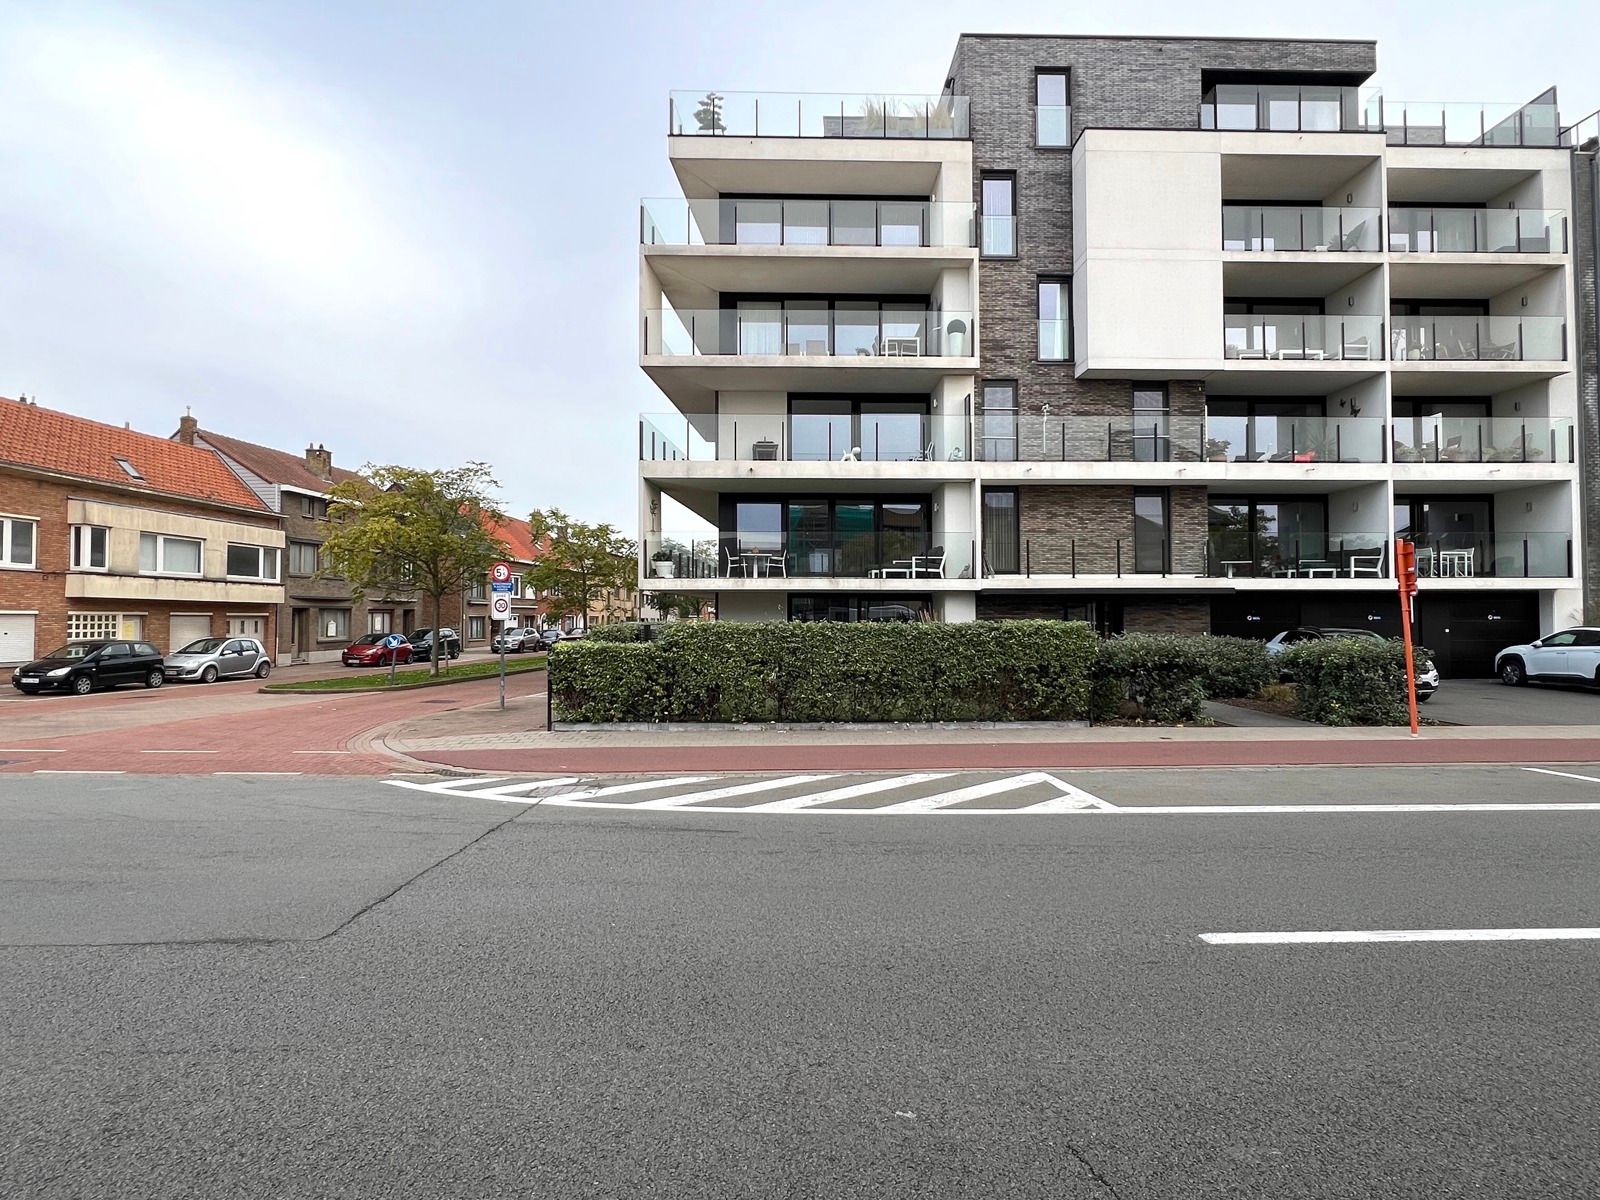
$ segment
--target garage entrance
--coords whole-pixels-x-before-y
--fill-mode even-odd
[[[29,663],[36,657],[35,638],[35,613],[0,613],[0,663]]]
[[[211,636],[211,614],[174,614],[170,619],[168,652],[172,653],[194,641]]]
[[[1416,625],[1418,640],[1434,653],[1437,665],[1446,678],[1492,677],[1495,653],[1509,645],[1529,642],[1540,637],[1538,594],[1521,592],[1465,595],[1425,591],[1417,596]]]

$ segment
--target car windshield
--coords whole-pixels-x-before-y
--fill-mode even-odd
[[[376,644],[382,641],[389,635],[381,633],[370,633],[357,639],[353,644],[358,645],[369,645]]]
[[[194,641],[181,648],[177,653],[184,654],[207,654],[212,653],[220,649],[227,639],[215,638],[207,638]]]
[[[69,643],[51,652],[43,657],[50,659],[77,660],[82,659],[103,648],[106,643]]]
[[[416,642],[427,640],[433,633],[433,629],[420,629],[411,634],[411,641]]]

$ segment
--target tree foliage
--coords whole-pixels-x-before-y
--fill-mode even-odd
[[[536,562],[529,576],[533,586],[546,597],[550,613],[557,617],[578,616],[586,627],[591,603],[606,590],[637,588],[637,546],[616,527],[607,523],[589,524],[574,520],[558,508],[533,511],[528,520],[536,542],[548,538],[550,550]]]
[[[434,628],[440,625],[444,597],[480,580],[504,549],[487,527],[505,520],[492,493],[498,486],[486,464],[473,462],[457,468],[429,471],[400,466],[368,464],[359,479],[340,483],[330,490],[330,529],[322,548],[331,568],[361,590],[414,589],[432,601]],[[441,651],[440,639],[434,637],[435,648]]]

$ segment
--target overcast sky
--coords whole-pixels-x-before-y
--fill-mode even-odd
[[[1378,83],[1389,98],[1521,101],[1556,83],[1567,122],[1600,107],[1600,2],[1251,4],[842,2],[569,4],[157,3],[124,6],[0,1],[0,392],[166,436],[189,406],[205,428],[291,450],[322,441],[344,467],[374,461],[443,466],[481,458],[495,465],[511,513],[556,504],[583,518],[635,525],[635,417],[669,407],[636,367],[638,199],[674,191],[664,149],[668,90],[937,92],[960,31],[1366,37],[1379,41]]]

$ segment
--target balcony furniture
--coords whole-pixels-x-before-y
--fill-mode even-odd
[[[1439,575],[1443,577],[1473,577],[1475,573],[1475,551],[1470,549],[1440,550],[1438,554]]]
[[[1301,569],[1308,578],[1336,578],[1338,574],[1338,568],[1334,565],[1321,560],[1301,562]]]
[[[1350,578],[1356,578],[1362,576],[1369,576],[1375,578],[1381,578],[1384,555],[1379,552],[1370,554],[1351,554],[1348,559],[1347,570]]]
[[[1418,575],[1422,577],[1433,577],[1436,573],[1436,553],[1434,548],[1417,546],[1415,550]]]
[[[919,461],[936,461],[934,442],[929,442],[922,453],[919,457]]]
[[[883,340],[882,349],[883,355],[887,357],[921,357],[921,338],[917,336],[905,336],[903,337],[887,337]]]
[[[736,557],[727,546],[723,546],[723,553],[725,560],[725,572],[727,577],[731,578],[736,574],[746,578],[745,564],[742,557]]]
[[[1367,227],[1367,221],[1363,220],[1359,222],[1345,232],[1339,248],[1343,251],[1361,251]]]
[[[868,574],[869,578],[889,578],[894,577],[911,578],[916,567],[917,558],[893,560],[890,566],[882,567],[869,570]]]
[[[1223,568],[1225,577],[1230,578],[1236,577],[1238,573],[1238,568],[1248,568],[1253,566],[1253,562],[1249,560],[1223,560],[1220,564]]]
[[[1314,348],[1286,348],[1278,351],[1272,356],[1281,361],[1296,360],[1325,360],[1327,356],[1325,350]]]
[[[753,459],[757,461],[776,461],[778,457],[778,444],[772,440],[762,439],[752,443],[751,450]]]
[[[1268,356],[1267,350],[1263,347],[1250,347],[1232,344],[1225,346],[1225,357],[1242,360],[1249,359],[1265,360]]]
[[[912,578],[943,578],[946,555],[942,547],[934,547],[933,552],[926,556],[914,556],[912,560]]]
[[[1372,345],[1369,339],[1363,337],[1344,343],[1342,350],[1342,357],[1346,360],[1367,361],[1373,359]]]
[[[841,456],[839,462],[859,462],[861,452],[860,447],[853,447]]]

